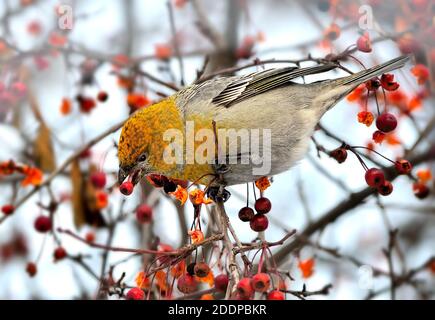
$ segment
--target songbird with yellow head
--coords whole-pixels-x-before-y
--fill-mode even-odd
[[[120,165],[118,179],[121,184],[129,175],[134,185],[145,175],[160,174],[170,178],[192,181],[206,185],[217,182],[226,186],[254,181],[264,176],[273,176],[289,169],[305,155],[312,134],[321,117],[339,101],[359,85],[375,77],[403,66],[409,58],[403,56],[366,70],[345,77],[302,84],[294,82],[298,78],[329,71],[338,67],[332,63],[303,68],[289,67],[262,71],[240,76],[219,77],[192,85],[153,105],[139,110],[132,115],[123,126],[119,142],[118,153]],[[233,142],[233,153],[228,153],[229,148],[222,148],[227,141],[219,141],[216,131],[221,129],[226,130],[255,132],[270,131],[270,140],[267,144],[259,146],[259,154],[270,154],[268,173],[257,174],[254,154],[240,141]],[[208,157],[211,161],[198,160],[196,151],[207,141],[195,138],[192,149],[188,148],[190,142],[186,134],[187,125],[193,124],[195,132],[213,131],[215,135],[211,142],[218,153]],[[183,161],[166,161],[168,150],[181,150]],[[168,132],[178,132],[182,139],[168,139]],[[217,154],[228,163],[217,162]],[[185,161],[190,157],[194,161]]]

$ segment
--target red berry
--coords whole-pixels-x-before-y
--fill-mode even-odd
[[[244,222],[248,222],[249,221],[253,218],[255,214],[253,209],[249,207],[244,207],[242,208],[241,208],[238,214],[240,220]]]
[[[138,288],[132,288],[127,292],[126,297],[127,300],[144,300],[145,296],[144,292],[142,289]]]
[[[435,276],[435,261],[433,258],[431,262],[429,262],[429,268],[433,275],[434,274]]]
[[[242,299],[248,299],[252,296],[254,291],[253,290],[250,278],[242,278],[238,283],[236,287],[237,291],[237,292]]]
[[[250,222],[250,226],[253,231],[260,232],[266,230],[268,226],[268,219],[266,215],[262,214],[256,214],[252,219]]]
[[[255,209],[257,212],[258,213],[263,214],[268,213],[271,209],[272,206],[270,201],[268,198],[262,197],[258,199],[257,199],[255,203]]]
[[[347,150],[344,148],[340,147],[330,152],[329,156],[333,158],[339,163],[343,163],[347,158]]]
[[[62,247],[57,247],[59,248],[56,248],[53,254],[55,261],[61,260],[65,258],[67,254],[66,250]]]
[[[154,187],[159,188],[163,187],[166,181],[167,182],[168,180],[166,176],[155,174],[151,174],[146,177],[147,179]]]
[[[91,182],[94,187],[100,189],[104,188],[104,187],[106,184],[106,176],[104,172],[95,172],[91,174],[90,179]]]
[[[408,174],[412,171],[412,167],[411,163],[408,160],[402,159],[395,162],[395,167],[398,173],[401,174]]]
[[[251,283],[254,290],[258,292],[265,292],[269,289],[270,285],[270,278],[268,274],[264,273],[257,273],[252,277],[252,281]]]
[[[227,289],[227,288],[229,281],[229,277],[225,274],[221,274],[217,276],[216,276],[214,280],[215,289],[221,292],[225,292]]]
[[[126,181],[121,184],[119,188],[121,193],[125,195],[130,195],[133,191],[134,186],[132,182],[128,181]]]
[[[377,130],[373,133],[372,138],[372,140],[376,143],[377,143],[381,144],[384,140],[386,135],[384,132]]]
[[[153,211],[151,207],[146,204],[141,204],[136,210],[136,218],[138,222],[143,223],[150,223],[152,219]]]
[[[37,271],[37,267],[35,263],[31,262],[30,262],[28,263],[27,263],[26,267],[26,271],[30,277],[32,277],[36,275]]]
[[[15,210],[15,207],[12,205],[9,204],[2,206],[1,211],[2,211],[4,215],[8,215],[12,214]]]
[[[175,192],[177,188],[177,184],[175,183],[171,180],[168,180],[164,181],[164,183],[163,188],[165,192],[166,193]]]
[[[92,152],[91,151],[89,148],[87,149],[86,149],[78,156],[82,159],[88,158],[90,157]]]
[[[377,128],[381,131],[387,133],[393,131],[397,126],[397,120],[395,116],[393,114],[389,113],[383,113],[377,118],[376,123]]]
[[[398,89],[400,85],[396,82],[394,80],[394,75],[392,74],[383,74],[380,79],[381,85],[385,90],[390,91],[394,91]]]
[[[95,233],[91,231],[90,231],[88,232],[87,232],[85,236],[85,240],[90,243],[93,243],[95,240]]]
[[[52,226],[52,221],[49,217],[42,215],[40,215],[35,219],[34,226],[37,231],[43,233],[45,233],[51,230]]]
[[[100,91],[97,96],[97,100],[100,102],[106,102],[108,98],[108,96],[107,92],[103,91]]]
[[[413,190],[414,194],[417,198],[422,199],[426,198],[429,194],[430,191],[428,187],[424,183],[420,182],[417,182],[413,184]]]
[[[157,247],[159,253],[156,254],[156,256],[161,265],[169,262],[172,260],[172,257],[164,254],[166,252],[170,252],[174,251],[174,248],[171,246],[167,244],[163,243],[159,243]]]
[[[80,110],[83,112],[88,113],[96,106],[95,100],[92,98],[85,97],[81,97],[79,101]]]
[[[202,278],[206,277],[209,273],[210,272],[210,268],[207,264],[203,262],[198,262],[200,263],[196,263],[194,267],[194,273],[197,277]]]
[[[267,300],[285,300],[285,296],[284,295],[281,291],[275,290],[274,290],[270,292],[269,293],[267,296]]]
[[[364,33],[364,35],[360,36],[357,41],[357,49],[362,52],[366,52],[367,53],[372,51],[371,41],[370,40],[369,35],[368,33]]]
[[[381,85],[381,84],[380,80],[376,77],[372,79],[367,81],[365,84],[367,89],[370,91],[376,91]]]
[[[340,27],[337,24],[333,23],[324,31],[325,36],[330,40],[333,41],[339,38],[341,31]]]
[[[377,187],[383,185],[385,178],[384,174],[380,169],[374,168],[370,168],[372,169],[367,170],[365,176],[366,183],[371,187]]]
[[[251,36],[246,36],[243,40],[243,41],[240,47],[236,49],[236,50],[235,54],[238,59],[248,59],[252,56],[255,43],[255,39]]]
[[[385,180],[383,184],[377,187],[378,191],[378,193],[384,196],[386,196],[392,193],[393,189],[393,186],[391,182],[386,180]]]
[[[185,294],[188,294],[193,292],[197,290],[198,284],[194,277],[186,273],[178,278],[178,280],[177,287],[179,291]]]

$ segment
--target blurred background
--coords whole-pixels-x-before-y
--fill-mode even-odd
[[[380,144],[371,139],[376,125],[367,126],[358,121],[358,113],[366,107],[363,95],[342,101],[324,116],[306,158],[290,171],[274,177],[272,186],[264,192],[273,203],[269,227],[263,235],[269,241],[278,241],[292,228],[300,231],[319,222],[329,211],[349,202],[350,196],[365,190],[364,170],[356,157],[351,155],[341,164],[318,149],[331,150],[340,147],[342,140],[351,145],[368,147],[393,160],[404,157],[418,159],[410,176],[400,176],[393,182],[394,192],[386,197],[369,195],[344,208],[338,218],[316,228],[303,245],[286,251],[285,245],[273,248],[279,268],[291,274],[284,281],[289,290],[317,290],[329,284],[333,286],[328,295],[313,296],[312,299],[391,299],[391,267],[383,248],[391,254],[396,299],[434,299],[435,263],[429,259],[435,255],[435,220],[433,162],[428,161],[434,140],[435,38],[435,2],[430,0],[376,1],[315,0],[309,1],[273,0],[230,0],[222,1],[196,0],[110,0],[102,1],[0,0],[0,164],[0,206],[12,204],[18,208],[11,214],[0,213],[0,299],[71,299],[120,298],[101,289],[103,278],[113,284],[125,273],[122,281],[128,286],[135,286],[135,277],[151,260],[150,256],[96,249],[56,230],[60,226],[92,242],[127,248],[162,248],[162,244],[177,248],[186,245],[194,208],[188,203],[181,207],[175,199],[144,181],[129,198],[121,194],[115,184],[118,165],[116,150],[120,124],[134,111],[151,104],[198,79],[223,69],[251,65],[237,72],[243,74],[263,69],[291,65],[309,66],[326,60],[335,61],[355,72],[403,54],[414,54],[412,62],[394,73],[399,89],[386,93],[390,112],[398,117],[399,127]],[[236,216],[246,201],[246,185],[228,188],[233,195],[226,204],[227,213],[242,242],[250,242],[258,236]],[[140,203],[147,203],[154,210],[151,222],[139,223],[134,212]],[[39,215],[50,216],[54,225],[53,232],[41,233],[35,230],[35,220]],[[391,166],[390,161],[361,148],[368,166]],[[314,273],[307,278],[302,275],[299,261],[315,260]],[[104,188],[97,188],[89,181],[94,173],[103,173],[107,181]],[[344,70],[305,78],[306,82],[346,75]],[[67,256],[57,261],[52,255],[58,247],[64,248]],[[368,101],[368,109],[376,115],[376,102],[372,95]],[[203,209],[204,224],[211,223],[209,210]],[[48,178],[52,180],[39,190],[37,185]],[[7,171],[9,159],[15,164],[13,172]],[[385,96],[380,92],[379,103],[383,109]]]

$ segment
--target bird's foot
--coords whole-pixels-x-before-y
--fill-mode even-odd
[[[216,163],[214,166],[214,172],[219,176],[220,176],[229,172],[230,170],[231,172],[231,167],[229,165],[225,164],[220,164]]]
[[[219,202],[220,201],[225,202],[230,198],[231,194],[228,190],[225,189],[223,185],[219,185],[221,186],[211,186],[207,188],[206,192],[207,196],[215,202]]]

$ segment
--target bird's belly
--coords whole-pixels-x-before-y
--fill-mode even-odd
[[[225,181],[228,185],[233,185],[255,181],[264,176],[273,176],[288,170],[304,157],[307,151],[309,139],[305,137],[297,141],[286,141],[288,144],[283,144],[281,140],[279,144],[272,143],[272,146],[270,154],[270,160],[267,159],[267,151],[264,157],[264,162],[257,165],[251,164],[231,164],[229,172],[224,175]],[[257,170],[261,168],[264,170]],[[266,162],[270,161],[269,164]]]

